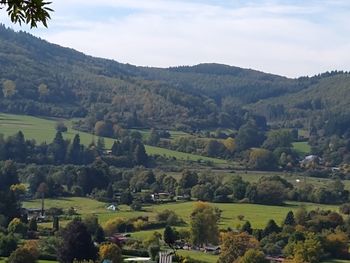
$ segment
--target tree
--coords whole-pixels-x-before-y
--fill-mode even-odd
[[[236,147],[237,151],[243,151],[248,149],[252,147],[259,147],[263,140],[264,140],[264,136],[263,135],[259,130],[257,126],[254,122],[250,121],[246,124],[241,126],[239,130],[235,140],[236,144]]]
[[[12,234],[8,235],[4,235],[3,233],[0,233],[0,255],[5,256],[9,256],[17,247],[17,240]]]
[[[243,199],[245,196],[247,187],[249,183],[243,181],[242,177],[240,176],[233,176],[228,183],[232,189],[232,192],[234,199],[239,200]]]
[[[104,242],[105,240],[105,236],[103,228],[99,225],[96,230],[94,234],[94,238],[95,242],[100,243]]]
[[[82,223],[79,219],[75,219],[71,222],[62,230],[61,237],[63,241],[60,247],[59,247],[57,255],[60,261],[64,263],[70,263],[74,260],[97,260],[97,249],[94,245],[92,241],[91,235],[88,231],[86,225]]]
[[[37,219],[34,217],[33,217],[29,220],[28,229],[28,230],[33,231],[37,231],[38,227],[37,224]]]
[[[37,27],[38,23],[42,23],[47,28],[47,22],[50,18],[50,12],[54,11],[48,6],[52,3],[41,0],[30,1],[22,0],[0,0],[0,9],[5,8],[7,13],[13,23],[19,23],[20,25],[23,23],[29,24],[31,28]]]
[[[0,214],[5,217],[6,224],[11,220],[16,217],[20,218],[20,209],[21,205],[18,197],[15,191],[11,191],[11,186],[15,185],[19,183],[17,169],[16,164],[12,161],[5,161],[4,163],[0,163],[0,183],[1,181],[0,188]]]
[[[171,226],[167,225],[165,228],[163,236],[163,238],[166,244],[170,246],[171,247],[172,247],[176,240],[176,236],[175,232]]]
[[[67,158],[71,163],[75,164],[79,164],[81,163],[82,155],[82,148],[80,144],[80,138],[79,134],[76,134],[71,145],[70,146],[68,150]]]
[[[144,146],[141,142],[137,144],[134,151],[134,159],[136,164],[139,165],[146,165],[147,163],[148,157],[146,153],[146,151]]]
[[[104,243],[106,244],[102,244],[99,249],[99,254],[101,261],[108,260],[112,263],[120,263],[123,261],[122,258],[122,251],[120,247],[118,245],[110,243]]]
[[[275,164],[275,161],[273,155],[269,150],[259,148],[255,148],[250,151],[248,163],[249,167],[255,169],[261,170],[265,170],[274,168]]]
[[[66,154],[66,143],[63,138],[62,133],[59,131],[57,131],[54,139],[51,145],[50,144],[50,149],[53,155],[54,161],[58,163],[64,163]]]
[[[179,186],[183,189],[191,188],[197,184],[198,182],[198,177],[197,173],[192,171],[186,170],[184,171],[183,171],[179,182]]]
[[[159,143],[160,139],[160,135],[159,134],[156,130],[152,128],[148,139],[148,144],[151,145],[155,146]]]
[[[190,223],[191,229],[191,235],[192,243],[196,245],[202,245],[210,243],[214,244],[218,244],[218,233],[219,235],[218,226],[218,218],[214,208],[210,206],[207,203],[199,202],[195,205],[195,207],[191,215],[191,219]]]
[[[330,253],[332,257],[337,258],[347,259],[349,255],[348,246],[349,239],[346,233],[337,231],[339,232],[333,233],[331,233],[326,236],[325,244],[324,247],[326,251]]]
[[[19,247],[21,248],[18,248],[14,251],[11,254],[7,261],[9,263],[24,263],[22,262],[31,263],[35,263],[37,259],[28,249],[24,247]]]
[[[278,233],[282,230],[280,228],[273,219],[270,219],[267,224],[263,231],[263,236],[267,236],[273,233]]]
[[[286,216],[285,221],[284,219],[283,225],[287,225],[294,226],[296,222],[295,223],[294,213],[291,211],[289,211]]]
[[[323,254],[323,250],[321,242],[318,236],[314,233],[307,233],[306,238],[304,241],[300,241],[295,245],[294,250],[294,256],[293,258],[294,262],[301,263],[305,262],[314,263],[320,262],[320,260]]]
[[[244,232],[245,232],[251,235],[253,231],[253,228],[252,230],[251,225],[249,221],[246,221],[243,225],[241,229],[243,233]]]
[[[256,249],[249,249],[249,250],[245,252],[244,256],[239,259],[237,263],[267,263],[271,262],[269,260],[265,258],[265,254],[263,252]]]
[[[289,130],[275,130],[269,132],[266,140],[264,141],[263,146],[265,148],[271,151],[279,147],[284,147],[289,148],[293,145],[291,145],[292,141],[292,136]]]
[[[308,218],[306,217],[308,217],[308,213],[305,207],[306,206],[300,206],[297,210],[295,214],[295,220],[297,224],[301,225],[305,225]]]
[[[245,232],[238,234],[232,232],[228,232],[222,235],[221,253],[218,262],[221,263],[231,263],[238,259],[238,258],[242,256],[250,249],[257,249],[258,247],[258,242],[256,239]]]
[[[10,98],[16,94],[17,90],[16,91],[16,86],[15,82],[14,82],[10,80],[7,80],[3,82],[3,96],[6,98]],[[1,0],[0,1],[0,7],[1,5]]]

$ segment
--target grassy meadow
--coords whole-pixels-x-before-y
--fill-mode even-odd
[[[10,136],[21,130],[24,134],[26,139],[34,139],[39,143],[52,141],[56,132],[55,128],[56,120],[52,119],[42,118],[24,115],[19,115],[0,113],[0,133],[6,136]],[[151,155],[160,155],[170,157],[175,157],[175,159],[196,161],[200,160],[213,162],[215,164],[227,164],[227,161],[222,159],[212,158],[170,150],[163,148],[145,145],[146,152]],[[84,132],[73,130],[71,127],[71,123],[69,120],[65,120],[68,130],[67,132],[63,133],[64,138],[72,140],[75,135],[79,132],[81,143],[88,146],[94,139],[94,135]],[[104,138],[107,150],[111,148],[114,141],[114,139],[108,138]],[[173,136],[179,136],[180,132],[172,132]]]
[[[176,213],[186,222],[190,222],[190,214],[194,207],[195,201],[187,202],[180,202],[156,205],[146,206],[143,207],[143,211],[132,211],[128,206],[122,205],[120,206],[118,211],[110,211],[106,209],[107,204],[88,198],[75,197],[54,199],[45,199],[45,205],[46,209],[52,207],[58,207],[66,210],[73,206],[82,217],[88,214],[97,214],[101,224],[105,223],[108,219],[116,217],[131,218],[143,215],[144,216],[148,216],[150,220],[154,220],[157,213],[158,212],[168,209],[173,211]],[[251,222],[253,228],[264,228],[269,219],[273,219],[280,224],[290,210],[294,211],[297,210],[301,203],[295,202],[288,202],[283,206],[270,206],[253,204],[221,203],[211,204],[222,210],[222,218],[219,227],[224,229],[228,227],[234,228],[248,220]],[[328,209],[338,211],[338,206],[334,205],[321,205],[309,203],[303,203],[307,209]],[[39,208],[41,204],[41,200],[34,200],[32,201],[24,201],[23,206],[27,208]],[[239,215],[244,215],[244,220],[240,221],[237,217]]]
[[[307,155],[311,152],[311,148],[309,144],[306,142],[295,142],[291,145],[293,145],[293,147],[296,151],[296,152],[302,156],[306,156]]]

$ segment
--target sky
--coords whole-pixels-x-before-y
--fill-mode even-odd
[[[112,0],[52,0],[53,13],[48,28],[31,29],[12,25],[5,14],[4,10],[0,10],[0,21],[16,30],[20,29],[59,45],[76,49],[90,55],[113,59],[120,62],[143,66],[165,67],[214,62],[258,70],[290,77],[309,76],[331,70],[350,70],[350,0],[226,0]]]

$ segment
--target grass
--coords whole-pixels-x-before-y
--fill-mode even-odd
[[[45,199],[45,208],[54,207],[59,207],[66,209],[72,207],[76,208],[79,214],[83,217],[89,214],[96,214],[99,218],[100,223],[104,224],[107,220],[115,217],[130,218],[140,216],[148,216],[151,220],[155,220],[156,213],[167,209],[172,210],[180,216],[185,222],[189,223],[191,211],[192,211],[196,202],[181,202],[157,205],[145,206],[143,211],[137,212],[131,211],[129,207],[123,205],[119,207],[119,211],[114,212],[106,210],[106,204],[89,198],[73,197],[68,198],[54,199]],[[222,210],[222,217],[219,226],[222,230],[228,227],[235,228],[242,224],[248,219],[251,223],[253,228],[264,228],[269,219],[273,219],[279,224],[283,221],[288,211],[294,211],[300,207],[301,203],[295,202],[287,202],[286,206],[271,206],[251,204],[236,204],[232,203],[224,204],[210,204]],[[218,256],[195,251],[179,250],[177,253],[184,256],[188,256],[210,263],[217,262]],[[132,237],[140,240],[144,240],[156,231],[163,234],[164,228],[142,231],[132,233]],[[309,210],[318,208],[323,209],[328,209],[338,211],[338,206],[328,205],[320,205],[309,203],[304,203],[305,207]],[[36,208],[40,207],[40,200],[24,201],[23,206],[29,208]],[[327,261],[324,263],[345,263],[350,261],[340,261],[335,260],[331,261]],[[42,226],[51,227],[52,223],[40,224]],[[238,215],[244,215],[244,220],[238,220]],[[69,221],[63,221],[60,225],[64,225]],[[183,228],[189,228],[186,224]],[[43,263],[48,261],[38,261]]]
[[[199,260],[205,262],[212,263],[216,263],[219,257],[218,255],[214,255],[207,253],[200,252],[189,250],[177,250],[176,253],[183,256],[188,256],[197,260]]]
[[[304,156],[308,155],[311,151],[311,149],[310,145],[306,142],[295,142],[292,144],[294,149],[298,152],[299,155]]]
[[[55,128],[56,120],[52,119],[42,118],[24,115],[19,115],[0,113],[0,133],[6,136],[11,136],[21,130],[24,134],[26,139],[34,139],[39,143],[52,141],[56,132]],[[198,161],[198,160],[209,161],[215,164],[227,164],[227,161],[222,159],[212,158],[170,150],[163,148],[145,145],[146,152],[151,155],[160,155],[168,157],[174,157],[177,159],[183,160]],[[69,129],[67,132],[63,133],[64,138],[67,139],[73,140],[75,134],[79,133],[80,137],[81,143],[88,146],[94,139],[94,135],[84,132],[76,131],[71,128],[71,124],[69,120],[65,120]],[[110,138],[104,138],[107,150],[111,148],[115,140]],[[173,132],[174,136],[180,134]]]
[[[106,204],[89,198],[69,197],[71,198],[53,199],[45,199],[45,208],[58,207],[65,209],[72,207],[76,208],[80,215],[96,214],[102,224],[111,218],[116,217],[130,218],[140,216],[149,216],[150,220],[154,220],[157,213],[166,209],[172,210],[180,216],[185,222],[189,222],[191,211],[193,210],[195,202],[180,202],[157,205],[145,206],[143,211],[136,212],[131,210],[126,206],[120,206],[118,211],[108,211],[106,208]],[[237,215],[244,215],[244,220],[249,220],[251,223],[253,228],[264,228],[269,219],[273,219],[280,224],[290,210],[295,211],[299,207],[301,203],[295,202],[289,202],[284,206],[271,206],[251,204],[238,204],[232,203],[222,204],[217,203],[212,205],[217,207],[222,210],[222,219],[219,227],[224,229],[228,227],[235,228],[237,225],[245,223],[237,219]],[[338,206],[330,205],[321,205],[308,203],[304,203],[307,209],[315,209],[319,208],[324,209],[329,209],[338,211]],[[27,208],[36,208],[40,207],[40,200],[24,201],[23,206]]]

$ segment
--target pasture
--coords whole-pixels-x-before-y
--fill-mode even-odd
[[[123,205],[119,206],[119,211],[110,211],[106,209],[107,204],[88,198],[75,197],[54,199],[45,199],[45,205],[46,209],[52,207],[58,207],[66,210],[73,206],[82,217],[88,214],[96,214],[99,218],[100,223],[105,223],[108,219],[116,217],[129,218],[137,217],[142,215],[147,216],[152,220],[154,220],[157,213],[164,210],[168,209],[173,211],[181,217],[187,224],[190,220],[190,215],[194,207],[195,201],[187,202],[180,202],[164,204],[144,206],[142,211],[133,211],[127,206]],[[282,222],[288,212],[297,210],[302,203],[308,209],[328,209],[338,211],[338,206],[334,205],[321,205],[309,203],[288,202],[283,206],[271,206],[252,204],[224,203],[220,203],[210,204],[222,210],[222,218],[219,225],[220,228],[225,229],[229,227],[235,228],[239,225],[243,224],[245,220],[249,220],[251,223],[253,228],[264,228],[269,219],[273,219],[279,224]],[[23,206],[26,208],[40,208],[40,200],[29,201],[23,202]],[[241,221],[237,218],[239,214],[244,216],[244,220]]]
[[[296,142],[292,143],[293,147],[300,156],[304,156],[308,155],[311,151],[311,149],[310,145],[306,142]]]
[[[52,141],[56,133],[55,126],[57,120],[53,119],[41,118],[31,116],[0,113],[0,133],[4,135],[5,137],[13,135],[19,131],[23,132],[26,139],[33,139],[39,143]],[[182,160],[199,161],[197,160],[209,161],[215,164],[227,164],[227,161],[222,159],[212,158],[170,150],[163,148],[145,145],[146,151],[149,155],[159,155]],[[89,133],[73,130],[70,120],[64,120],[68,128],[67,132],[63,133],[63,137],[66,139],[72,140],[77,132],[80,136],[81,143],[88,146],[92,141],[97,140],[97,137]],[[110,149],[115,140],[111,138],[104,138],[106,148]],[[174,136],[179,133],[173,133]]]

